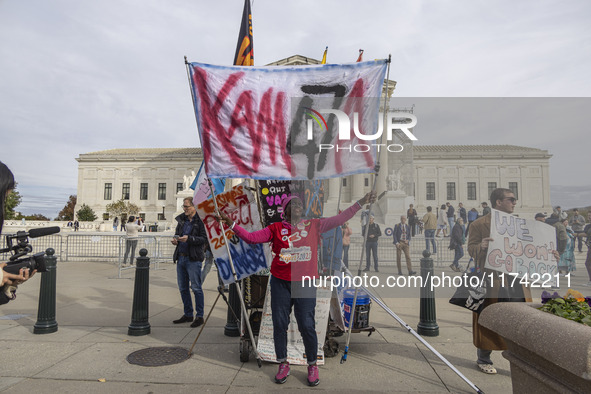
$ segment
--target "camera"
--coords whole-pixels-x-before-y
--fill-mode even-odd
[[[18,275],[21,268],[30,269],[30,272],[37,269],[37,272],[46,272],[45,257],[45,253],[41,252],[30,256],[12,261],[8,262],[6,266],[2,269],[6,272]]]
[[[8,247],[4,249],[0,249],[0,253],[12,252],[12,255],[3,270],[6,272],[18,275],[21,268],[30,269],[30,271],[36,270],[39,272],[46,272],[45,256],[44,252],[37,253],[31,256],[25,256],[33,251],[32,247],[29,243],[29,237],[34,238],[57,233],[60,231],[60,227],[48,227],[46,228],[33,229],[28,232],[20,231],[13,235],[6,235],[6,243]]]

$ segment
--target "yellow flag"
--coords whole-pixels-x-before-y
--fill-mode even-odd
[[[324,52],[322,59],[321,64],[326,64],[326,60],[327,56],[328,46],[327,46]]]

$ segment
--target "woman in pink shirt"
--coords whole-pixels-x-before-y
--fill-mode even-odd
[[[274,223],[261,230],[250,233],[238,225],[221,211],[221,218],[234,232],[238,237],[251,244],[270,242],[274,257],[271,264],[271,304],[274,342],[277,361],[280,362],[279,370],[275,377],[276,383],[284,384],[291,369],[287,361],[287,333],[292,305],[303,341],[308,365],[308,384],[313,387],[319,384],[317,361],[318,342],[315,327],[316,288],[303,287],[302,277],[314,278],[318,277],[318,248],[321,234],[343,224],[354,216],[361,207],[376,200],[376,193],[367,194],[360,200],[338,215],[329,218],[311,219],[302,219],[303,203],[297,196],[287,196],[282,202],[284,221]]]

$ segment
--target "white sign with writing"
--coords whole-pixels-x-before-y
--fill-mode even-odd
[[[259,334],[257,350],[262,360],[273,362],[277,361],[275,353],[273,334],[273,328],[271,306],[270,283],[267,290]],[[318,365],[324,365],[324,354],[323,349],[329,313],[331,297],[332,294],[330,288],[326,287],[317,289],[317,295],[315,313],[315,324],[318,341],[318,357],[317,361]],[[290,364],[299,365],[307,365],[303,341],[300,332],[298,331],[297,324],[293,311],[291,312],[288,331],[287,360]]]
[[[557,262],[552,253],[556,248],[556,235],[555,228],[547,224],[531,219],[525,219],[493,209],[491,215],[491,226],[490,237],[494,239],[489,243],[485,268],[509,274],[517,275],[520,279],[525,277],[528,281],[537,280],[554,279],[557,272]]]

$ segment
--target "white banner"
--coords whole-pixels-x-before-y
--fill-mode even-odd
[[[526,282],[533,283],[531,287],[546,287],[555,281],[557,274],[557,263],[552,253],[556,248],[556,235],[555,228],[547,224],[531,219],[524,219],[493,209],[491,213],[491,228],[490,237],[494,239],[489,243],[485,268],[509,274],[517,275],[518,278],[525,278]]]
[[[382,120],[379,115],[379,106],[387,63],[383,60],[340,65],[257,67],[219,66],[196,63],[188,64],[195,101],[195,109],[207,173],[211,178],[228,177],[262,179],[319,179],[371,172],[375,165],[377,134]]]
[[[270,280],[266,294],[257,347],[259,355],[263,361],[277,362],[274,345],[272,316],[271,305]],[[324,365],[324,355],[323,348],[325,339],[332,293],[328,287],[317,288],[317,293],[315,313],[315,325],[318,341],[318,356],[317,361],[318,365]],[[305,351],[302,337],[297,327],[297,322],[292,309],[288,331],[287,360],[290,364],[297,365],[306,365]]]

